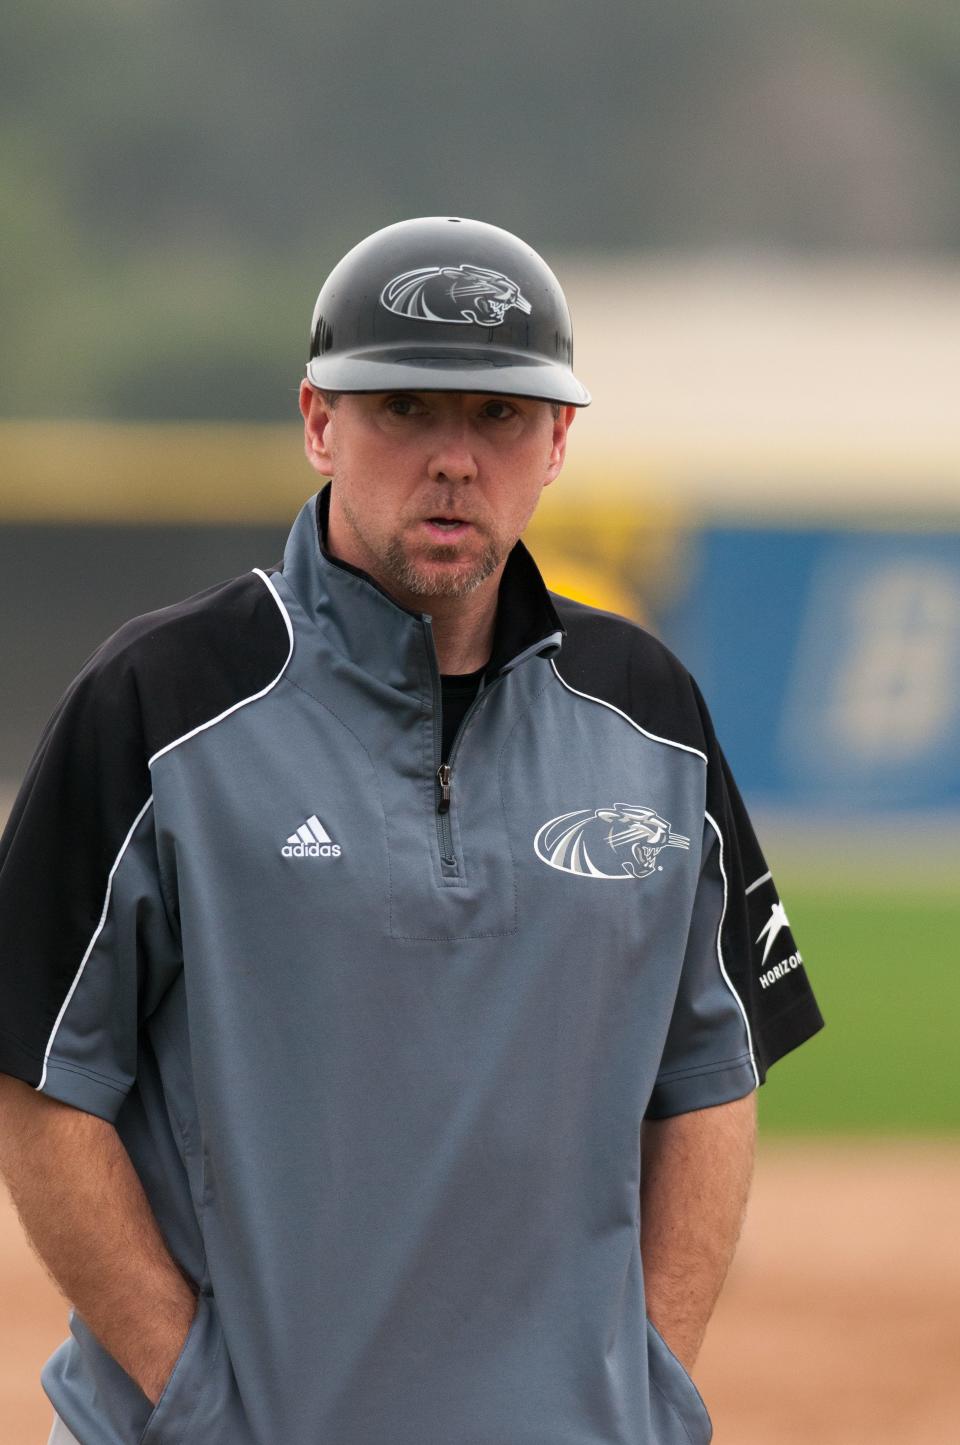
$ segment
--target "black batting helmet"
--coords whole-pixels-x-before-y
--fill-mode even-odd
[[[566,300],[557,278],[536,251],[510,232],[484,222],[452,217],[429,217],[403,221],[377,231],[357,244],[334,268],[321,289],[312,318],[307,378],[314,387],[327,391],[376,392],[395,390],[482,392],[524,396],[580,406],[590,404],[590,394],[572,373],[572,329]]]

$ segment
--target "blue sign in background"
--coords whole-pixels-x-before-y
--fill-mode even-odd
[[[693,549],[689,586],[674,608],[657,616],[659,633],[696,675],[711,709],[719,736],[743,790],[761,804],[871,811],[892,807],[915,810],[960,806],[960,534],[711,528],[704,531]]]

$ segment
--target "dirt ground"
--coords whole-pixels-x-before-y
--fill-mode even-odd
[[[763,1144],[744,1234],[694,1375],[715,1422],[714,1445],[953,1445],[960,1440],[960,1253],[957,1224],[960,1195],[960,1144],[841,1142],[811,1145]],[[37,1379],[41,1363],[64,1336],[66,1307],[26,1246],[11,1206],[4,1196],[0,1206],[0,1436],[1,1445],[45,1445],[51,1416]]]

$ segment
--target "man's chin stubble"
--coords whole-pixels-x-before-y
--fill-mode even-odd
[[[384,564],[394,582],[409,594],[426,597],[446,597],[455,598],[467,596],[492,574],[500,564],[501,559],[494,545],[489,542],[478,559],[462,568],[439,571],[428,570],[407,558],[400,543],[396,541],[390,544],[384,557]],[[450,550],[439,546],[426,554],[427,559],[446,563]]]

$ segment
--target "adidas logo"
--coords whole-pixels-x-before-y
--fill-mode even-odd
[[[341,856],[341,846],[332,842],[316,815],[311,815],[294,833],[290,835],[281,849],[282,857],[302,857],[325,858]]]

